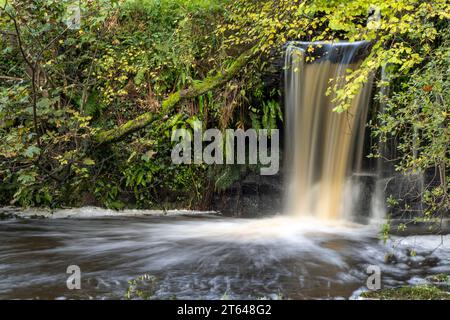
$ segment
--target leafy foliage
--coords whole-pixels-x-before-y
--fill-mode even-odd
[[[167,132],[171,127],[161,126],[144,134],[133,144],[122,144],[107,150],[92,149],[91,137],[100,129],[119,124],[147,110],[158,111],[160,99],[170,92],[191,82],[216,64],[207,55],[215,50],[218,42],[206,32],[220,17],[222,9],[218,1],[176,1],[172,0],[154,1],[112,1],[104,0],[81,2],[81,27],[76,30],[69,29],[66,24],[68,7],[73,1],[36,0],[31,2],[7,1],[2,11],[0,26],[6,36],[0,38],[1,61],[0,74],[5,76],[0,79],[0,134],[2,141],[0,152],[1,202],[29,206],[50,206],[73,205],[92,196],[106,206],[117,209],[123,207],[120,197],[129,193],[133,194],[138,205],[148,205],[153,202],[155,195],[168,194],[175,189],[179,191],[196,177],[199,186],[200,177],[194,169],[186,168],[186,174],[168,165],[170,158],[167,153],[170,143]],[[155,152],[159,157],[152,155],[147,145],[149,140],[153,140]],[[149,135],[160,139],[147,139]]]
[[[386,106],[378,116],[379,120],[378,124],[373,126],[373,135],[385,143],[393,139],[397,142],[396,150],[400,160],[396,162],[395,169],[406,175],[428,172],[432,169],[434,178],[431,183],[425,186],[421,196],[425,205],[425,220],[447,213],[450,207],[450,202],[448,192],[450,180],[448,170],[450,164],[448,147],[450,139],[449,126],[450,85],[449,70],[450,63],[449,30],[444,32],[445,37],[439,47],[432,50],[422,65],[401,81],[397,82],[398,89],[393,92],[391,96],[380,94],[379,98]],[[390,198],[391,206],[398,208],[398,200]],[[378,156],[385,157],[382,150],[378,150]],[[408,211],[408,207],[400,209]]]
[[[367,40],[373,44],[361,67],[347,74],[344,89],[328,88],[337,103],[336,112],[344,112],[369,75],[382,68],[388,69],[394,94],[387,98],[386,109],[374,131],[378,138],[400,137],[398,171],[418,171],[436,167],[439,171],[440,185],[428,188],[424,196],[431,212],[442,212],[448,204],[448,49],[448,23],[450,8],[448,1],[388,0],[106,0],[80,1],[81,25],[79,29],[69,29],[66,24],[68,8],[74,2],[70,0],[1,1],[0,30],[0,156],[0,202],[28,206],[59,206],[85,203],[87,198],[112,208],[120,208],[129,203],[142,207],[154,206],[158,203],[178,202],[187,207],[197,206],[207,199],[213,185],[220,189],[243,174],[242,168],[208,170],[205,166],[175,167],[170,160],[170,131],[175,127],[189,127],[189,121],[196,117],[210,127],[261,128],[273,129],[281,124],[280,91],[267,83],[267,74],[276,73],[273,62],[280,58],[284,43],[291,40],[316,41]],[[161,102],[173,93],[199,83],[210,76],[223,73],[241,53],[251,49],[253,60],[240,68],[239,73],[224,85],[182,102],[174,112],[161,109]],[[130,135],[126,140],[98,148],[92,138],[147,112],[154,114],[152,125]],[[377,84],[381,88],[387,84],[381,79]]]
[[[227,37],[225,47],[231,49],[237,46],[252,46],[258,43],[257,50],[263,55],[269,55],[275,50],[280,50],[287,41],[295,40],[310,41],[339,41],[343,40],[354,41],[362,40],[374,42],[373,47],[361,67],[346,76],[347,85],[341,89],[334,88],[334,99],[339,103],[334,111],[341,112],[347,110],[352,100],[371,73],[389,64],[397,65],[396,75],[406,74],[415,66],[422,62],[423,58],[429,54],[433,43],[438,40],[440,28],[445,27],[450,17],[450,4],[444,0],[425,2],[417,0],[386,1],[358,0],[315,0],[245,1],[234,1],[229,8],[231,13],[228,17],[227,23],[220,26],[217,33]],[[382,12],[379,18],[373,13]]]

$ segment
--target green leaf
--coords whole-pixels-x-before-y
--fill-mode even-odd
[[[48,108],[50,105],[50,99],[48,98],[43,98],[39,100],[36,105],[37,105],[38,108]]]
[[[19,180],[17,181],[23,184],[26,184],[30,182],[34,182],[35,181],[35,177],[31,175],[23,174],[24,175],[20,175],[17,180]]]
[[[86,166],[91,166],[95,165],[95,161],[89,158],[87,158],[83,160],[83,164],[88,165]]]
[[[23,155],[29,158],[33,158],[35,155],[39,155],[41,151],[41,149],[35,146],[30,146],[24,151]]]

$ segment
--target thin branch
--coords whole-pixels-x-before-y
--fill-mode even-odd
[[[241,71],[254,55],[256,50],[256,46],[244,52],[233,62],[229,68],[222,72],[217,73],[216,75],[205,78],[203,81],[196,82],[189,88],[177,91],[169,95],[162,103],[162,110],[167,113],[181,102],[204,94],[211,90],[223,85],[238,75]],[[122,139],[126,136],[151,124],[155,120],[155,116],[154,112],[147,112],[134,119],[129,121],[122,125],[110,130],[98,132],[94,137],[94,139],[99,145],[118,141]]]
[[[0,79],[4,80],[19,81],[23,81],[26,79],[16,77],[6,76],[1,76],[0,74]]]

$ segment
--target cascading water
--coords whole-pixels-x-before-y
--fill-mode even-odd
[[[379,226],[352,224],[285,215],[257,219],[229,218],[207,215],[201,212],[138,210],[116,211],[85,207],[67,210],[46,211],[17,209],[22,218],[44,215],[50,219],[0,219],[0,299],[109,299],[118,299],[138,291],[153,299],[221,299],[225,296],[234,299],[306,299],[358,297],[360,292],[367,289],[367,265],[377,265],[383,270],[383,286],[390,287],[425,282],[424,275],[450,273],[450,247],[441,244],[450,242],[450,236],[390,237],[387,247],[378,238]],[[346,43],[316,46],[315,62],[304,61],[309,44],[295,43],[288,48],[286,61],[287,129],[293,184],[290,195],[291,209],[302,214],[331,219],[344,218],[341,203],[347,203],[346,195],[354,195],[355,188],[347,182],[351,173],[359,170],[371,82],[358,94],[347,114],[333,113],[332,98],[325,95],[330,79],[338,79],[350,68],[357,68],[368,43]],[[82,290],[68,290],[65,269],[75,263],[82,269]],[[146,280],[130,287],[130,280],[145,274]],[[16,208],[5,208],[4,216],[17,215]],[[395,262],[385,259],[387,254],[394,256]],[[425,259],[432,259],[432,266]],[[412,247],[416,255],[410,254]]]
[[[340,219],[352,212],[352,186],[348,179],[351,173],[359,170],[362,157],[365,125],[371,91],[372,80],[370,78],[353,100],[349,109],[344,113],[333,112],[335,105],[332,95],[326,96],[328,87],[336,85],[338,89],[343,88],[348,69],[357,69],[371,44],[363,41],[333,43],[319,42],[292,42],[287,46],[285,66],[286,128],[288,162],[290,182],[287,201],[289,212],[302,215],[310,215],[318,218],[335,220]]]

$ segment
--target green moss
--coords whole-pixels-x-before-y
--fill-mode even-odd
[[[146,274],[136,278],[132,280],[128,281],[129,286],[125,295],[125,299],[131,300],[132,299],[147,300],[151,300],[156,292],[158,284],[157,278],[151,275]]]
[[[164,111],[165,110],[174,106],[180,101],[181,97],[180,92],[176,92],[172,94],[162,103],[162,107]]]
[[[450,300],[450,294],[442,290],[435,286],[425,285],[420,286],[408,286],[397,288],[381,289],[383,290],[365,292],[361,294],[361,297],[366,298],[372,299],[389,300]]]
[[[428,280],[434,283],[445,283],[449,281],[449,276],[446,274],[436,274],[438,275],[434,275],[427,277]]]
[[[162,109],[167,113],[176,106],[179,102],[183,100],[197,97],[229,81],[234,77],[238,75],[240,71],[254,55],[254,47],[239,56],[227,70],[212,77],[208,77],[201,81],[199,81],[189,88],[175,92],[168,96],[162,104]],[[111,143],[119,140],[128,134],[132,133],[151,124],[154,118],[153,112],[148,112],[114,129],[96,133],[94,140],[99,144]]]

